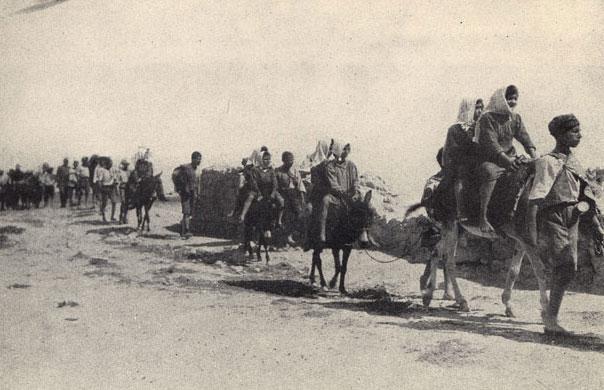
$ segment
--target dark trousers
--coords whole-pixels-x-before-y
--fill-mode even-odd
[[[54,194],[55,190],[54,185],[45,185],[43,191],[43,198],[44,204],[45,206],[52,202],[54,199]]]
[[[66,185],[62,185],[60,186],[59,187],[59,191],[61,208],[67,207],[66,206],[67,202],[69,193],[68,188],[70,188]]]

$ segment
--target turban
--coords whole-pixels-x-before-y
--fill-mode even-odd
[[[518,88],[514,85],[510,85],[506,88],[505,92],[505,96],[506,100],[510,98],[513,95],[518,95],[519,93]]]
[[[552,136],[557,137],[561,135],[567,131],[575,127],[580,125],[578,120],[574,114],[563,114],[565,115],[560,115],[553,118],[548,125],[549,131]]]

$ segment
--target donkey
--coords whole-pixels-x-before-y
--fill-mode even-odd
[[[330,207],[326,228],[327,241],[323,244],[315,237],[309,237],[309,247],[313,249],[311,270],[309,277],[311,285],[315,283],[315,269],[318,271],[321,287],[325,289],[327,284],[323,275],[321,254],[322,250],[327,248],[331,249],[334,258],[335,272],[329,283],[329,288],[334,288],[339,278],[339,290],[341,294],[346,295],[345,280],[348,262],[352,249],[352,245],[358,240],[361,248],[369,248],[368,230],[371,225],[376,214],[375,210],[370,206],[372,191],[368,190],[363,200],[343,201],[339,207]],[[340,251],[343,253],[340,262]]]
[[[540,292],[540,301],[543,317],[547,316],[549,302],[546,290],[545,269],[542,259],[536,249],[527,243],[525,229],[526,225],[525,221],[528,208],[528,189],[531,183],[532,177],[533,162],[527,161],[516,171],[510,172],[498,181],[489,208],[489,220],[493,222],[498,235],[508,237],[514,241],[516,252],[512,259],[506,280],[506,284],[502,296],[502,301],[506,307],[505,314],[510,317],[514,316],[511,300],[511,292],[518,275],[523,258],[528,258],[535,274]],[[468,301],[464,298],[457,282],[456,258],[459,235],[463,233],[481,236],[479,229],[465,223],[460,223],[455,219],[454,212],[456,208],[455,199],[445,189],[432,206],[437,210],[438,221],[442,226],[442,238],[446,261],[447,276],[453,288],[456,302],[462,311],[469,311]],[[436,277],[438,258],[431,258],[429,284],[422,292],[422,298],[425,306],[429,306],[436,286]],[[466,197],[469,203],[476,202],[469,190]],[[425,205],[418,204],[409,208],[414,210]],[[468,207],[469,211],[476,211],[476,207]]]
[[[256,255],[258,261],[262,260],[261,255],[262,247],[264,247],[266,264],[270,262],[269,247],[272,236],[272,231],[275,225],[277,217],[277,210],[273,201],[269,198],[263,198],[260,200],[254,200],[249,209],[245,217],[244,224],[243,251],[247,251],[250,257],[253,258],[253,250],[251,246],[251,241],[256,240],[257,245],[255,249]]]
[[[150,232],[150,221],[149,212],[156,198],[155,194],[160,184],[160,177],[162,173],[161,172],[157,175],[153,176],[143,176],[138,182],[134,180],[128,180],[131,182],[126,186],[125,200],[128,206],[125,211],[124,220],[127,216],[127,209],[136,209],[137,219],[137,229],[143,231],[146,223],[147,232]]]

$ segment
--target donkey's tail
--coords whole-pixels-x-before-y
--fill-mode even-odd
[[[404,218],[405,219],[411,214],[416,211],[425,206],[422,202],[411,205],[407,210],[406,210]]]

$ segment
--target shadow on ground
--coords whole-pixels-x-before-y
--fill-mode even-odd
[[[95,229],[88,230],[87,229],[86,234],[97,234],[105,236],[112,234],[127,235],[137,231],[136,229],[128,226],[120,226],[122,227],[114,226],[116,227],[111,227]]]
[[[60,4],[67,1],[68,0],[48,0],[44,1],[44,0],[37,4],[33,5],[22,9],[17,12],[17,14],[23,14],[32,13],[37,11],[41,11],[46,9]]]
[[[292,280],[237,280],[235,281],[223,281],[222,283],[233,287],[237,287],[276,295],[292,297],[317,298],[315,290],[307,284]]]
[[[371,315],[392,316],[411,320],[407,322],[393,322],[388,321],[378,322],[379,325],[396,326],[401,328],[425,331],[442,331],[449,332],[453,331],[471,333],[486,336],[498,336],[512,341],[551,345],[581,351],[604,352],[604,337],[593,334],[580,334],[562,337],[547,336],[540,332],[523,329],[526,325],[538,325],[538,324],[514,320],[496,315],[489,315],[483,316],[461,313],[457,311],[443,308],[426,308],[408,301],[402,301],[377,300],[369,302],[356,302],[340,301],[324,303],[320,302],[314,303],[330,309],[338,309],[354,311],[361,311]]]
[[[110,225],[110,222],[104,222],[99,218],[100,219],[88,220],[84,220],[73,222],[69,225],[84,225],[101,226],[105,226]]]

